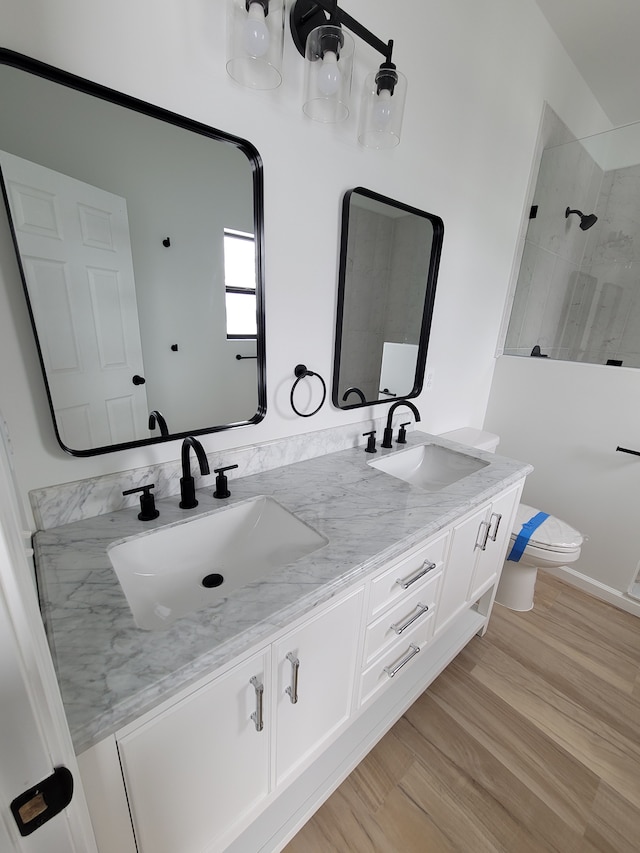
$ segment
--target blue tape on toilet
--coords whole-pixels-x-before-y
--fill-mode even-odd
[[[509,554],[506,560],[517,562],[521,559],[525,549],[529,542],[532,535],[535,531],[550,515],[544,512],[539,512],[522,525],[520,532],[516,538]]]

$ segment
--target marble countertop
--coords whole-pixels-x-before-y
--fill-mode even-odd
[[[143,523],[132,508],[38,532],[34,539],[37,573],[42,611],[73,742],[77,754],[239,654],[260,643],[372,571],[531,472],[531,465],[469,448],[427,433],[411,432],[406,447],[431,442],[472,455],[490,464],[460,481],[437,492],[428,492],[372,468],[362,446],[238,479],[229,478],[231,496],[224,505],[268,494],[326,538],[329,544],[266,577],[230,594],[218,604],[179,619],[164,631],[146,631],[137,627],[107,554],[107,547],[115,541],[220,509],[221,501],[212,498],[210,489],[197,491],[199,506],[192,510],[180,510],[177,496],[158,501],[159,519]],[[376,453],[374,460],[402,451],[396,448]]]

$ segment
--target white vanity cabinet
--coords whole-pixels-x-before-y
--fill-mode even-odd
[[[489,503],[482,506],[455,525],[452,530],[451,541],[436,618],[436,634],[442,630],[462,611],[485,591],[497,577],[503,562],[523,484],[521,483],[502,493]]]
[[[174,700],[170,700],[85,753],[80,763],[100,853],[134,853],[133,838],[124,847],[108,829],[116,824],[125,839],[130,810],[137,853],[272,853],[284,844],[469,641],[486,628],[523,483],[523,479],[426,540],[419,542],[290,626],[274,634],[266,644]],[[121,787],[105,802],[106,779],[113,788],[117,778]]]
[[[240,664],[150,720],[117,738],[121,764],[139,853],[199,853],[209,849],[213,839],[222,835],[267,795],[269,790],[270,727],[259,725],[260,685],[268,684],[270,677],[270,650],[266,649]]]

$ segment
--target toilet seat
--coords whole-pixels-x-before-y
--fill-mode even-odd
[[[570,560],[572,555],[577,555],[572,559],[576,559],[583,542],[583,538],[581,534],[567,523],[554,516],[550,515],[532,533],[524,551],[532,557],[538,551],[542,558],[551,556],[549,552],[561,555],[565,559]],[[513,544],[521,530],[522,526],[537,514],[540,510],[525,504],[520,504],[517,510],[510,542]]]
[[[551,569],[573,562],[579,558],[584,537],[571,526],[557,517],[549,515],[531,534],[519,560],[508,560],[509,550],[507,554],[495,597],[497,603],[516,611],[526,611],[532,609],[538,568]],[[526,504],[520,504],[517,510],[511,537],[511,548],[523,526],[541,511]]]
[[[521,553],[520,559],[508,560],[514,544],[522,530],[522,526],[539,514],[540,510],[525,504],[520,504],[517,510],[510,542],[495,596],[495,602],[515,611],[526,611],[533,607],[534,590],[538,568],[554,569],[579,559],[584,538],[579,532],[562,520],[550,515],[531,533],[523,550],[519,549],[515,553]],[[463,428],[441,433],[444,438],[494,453],[499,443],[499,435],[472,428]]]

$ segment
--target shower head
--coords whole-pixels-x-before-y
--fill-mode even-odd
[[[595,214],[584,214],[580,211],[576,209],[571,209],[567,206],[565,214],[565,218],[568,218],[570,214],[577,214],[580,218],[580,228],[585,231],[592,227],[596,222],[598,218]]]

